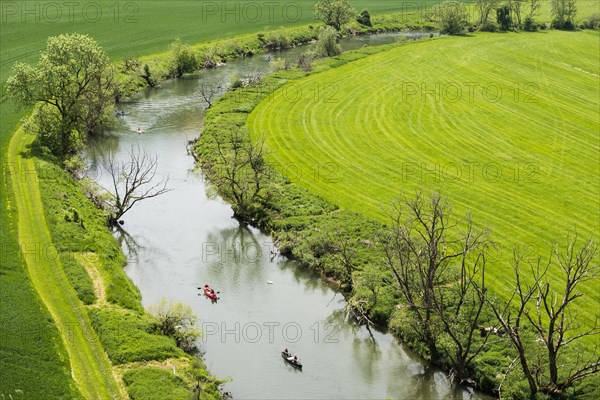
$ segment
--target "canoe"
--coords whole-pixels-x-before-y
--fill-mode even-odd
[[[213,300],[217,300],[217,298],[216,294],[213,294],[209,289],[205,288],[204,289],[204,294],[208,297]]]
[[[294,367],[297,368],[302,369],[302,363],[299,361],[294,361],[292,356],[288,358],[288,355],[284,352],[282,351],[281,354],[284,359],[290,364]]]

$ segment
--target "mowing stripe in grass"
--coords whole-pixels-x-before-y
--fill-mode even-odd
[[[452,37],[423,41],[399,47],[295,81],[279,89],[255,108],[248,119],[247,126],[255,138],[265,135],[269,162],[288,168],[288,178],[337,205],[385,222],[385,211],[398,195],[413,197],[415,190],[438,191],[451,199],[458,216],[472,211],[476,224],[493,228],[492,237],[504,251],[490,263],[488,284],[502,292],[510,289],[504,280],[509,275],[512,244],[529,244],[530,256],[548,255],[547,243],[563,239],[568,230],[577,229],[581,237],[599,239],[600,213],[599,127],[598,122],[599,95],[598,46],[600,39],[598,31],[570,32],[551,31],[542,33],[477,34],[473,37]],[[593,324],[600,298],[595,281],[585,287],[586,299],[577,310],[582,321]],[[502,88],[502,96],[496,102],[492,94],[494,88]],[[549,275],[557,280],[561,271],[552,270]],[[315,179],[316,167],[326,174]],[[478,87],[471,97],[469,85]],[[455,100],[457,86],[463,91]],[[490,86],[488,97],[482,90]],[[519,84],[519,98],[514,92]]]
[[[11,178],[15,197],[18,216],[18,231],[19,241],[26,262],[29,275],[35,289],[46,306],[59,329],[70,360],[72,374],[81,393],[88,399],[108,399],[119,398],[119,391],[112,372],[112,367],[90,323],[85,310],[74,290],[70,285],[58,260],[58,255],[52,243],[45,220],[36,173],[34,160],[21,154],[31,142],[33,136],[26,136],[20,128],[12,137],[8,151],[8,161],[17,167]]]

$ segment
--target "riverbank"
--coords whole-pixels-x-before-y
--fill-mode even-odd
[[[402,321],[392,317],[399,301],[389,285],[380,285],[375,282],[386,277],[379,267],[376,272],[372,267],[381,263],[381,254],[376,248],[377,237],[384,225],[360,213],[349,211],[319,197],[287,179],[290,174],[298,179],[299,175],[314,182],[324,182],[328,179],[334,179],[337,171],[318,164],[312,168],[299,168],[297,163],[280,163],[260,169],[246,166],[239,150],[254,145],[254,151],[262,145],[261,132],[252,132],[253,137],[249,137],[246,127],[251,113],[259,103],[273,101],[274,96],[283,96],[286,101],[293,102],[293,92],[277,90],[284,86],[298,90],[303,86],[294,83],[296,79],[330,70],[379,52],[383,52],[406,43],[370,49],[362,49],[314,63],[312,71],[304,72],[294,69],[276,71],[248,87],[231,91],[213,105],[206,114],[205,125],[195,146],[195,153],[203,169],[219,193],[231,203],[239,218],[246,222],[259,227],[275,238],[276,245],[282,253],[341,281],[350,305],[360,311],[357,318],[380,325],[388,326],[400,334]],[[513,349],[495,340],[474,362],[471,383],[488,393],[496,394],[500,383],[504,381],[504,373],[516,355]],[[264,176],[262,191],[249,202],[244,202],[229,181],[235,176],[241,188],[251,188],[256,184],[257,170]],[[404,336],[407,343],[425,357],[426,351],[417,339]],[[508,390],[506,381],[503,393],[520,393],[518,378]],[[493,316],[487,315],[480,321],[484,326],[493,325]],[[453,364],[445,361],[442,366],[449,370]],[[410,46],[420,46],[418,40]],[[276,112],[285,112],[282,106]],[[281,103],[281,97],[275,100]]]
[[[25,263],[20,256],[26,249],[19,249],[17,241],[16,212],[14,207],[11,178],[12,171],[11,162],[7,161],[3,166],[2,215],[2,246],[3,250],[1,284],[6,287],[3,305],[19,304],[20,313],[13,315],[12,309],[2,313],[2,330],[4,338],[2,351],[3,362],[7,362],[3,377],[11,377],[10,382],[2,382],[2,393],[23,393],[36,397],[36,389],[26,389],[37,364],[44,372],[37,380],[48,397],[55,393],[57,398],[78,396],[79,390],[70,378],[71,368],[58,325],[48,325],[47,320],[50,316],[35,291],[26,284],[28,280],[24,268]],[[102,259],[99,268],[94,267],[95,262],[86,264],[88,256],[97,261],[102,257],[81,250],[86,249],[89,243],[70,242],[66,244],[59,256],[67,278],[80,302],[90,307],[98,300],[95,290],[99,287],[106,287],[104,293],[109,305],[114,304],[120,309],[130,309],[135,321],[141,314],[139,297],[122,270],[123,256],[119,250],[111,255],[110,260]],[[194,45],[196,49],[204,49],[208,53],[212,52],[225,61],[237,57],[265,51],[264,43],[259,37],[270,39],[283,38],[285,46],[294,46],[314,39],[314,31],[308,25],[298,28],[282,29],[260,33],[236,36],[226,41],[215,41]],[[1,128],[2,140],[2,151],[6,150],[20,118],[26,114],[27,110],[18,110],[9,104],[3,88],[1,109],[3,123]],[[60,176],[60,188],[42,187],[42,200],[56,191],[63,194],[76,193],[82,189],[62,173],[52,171]],[[163,72],[169,54],[162,52],[140,58]],[[148,85],[139,76],[134,78],[128,93],[134,94]],[[136,381],[152,387],[155,378],[144,381],[145,374],[133,374],[134,379],[128,379],[129,385],[136,386]],[[73,210],[62,210],[58,206],[59,214],[70,221],[55,221],[59,226],[74,220]],[[33,165],[46,171],[51,171],[56,168],[38,159]],[[91,320],[94,328],[102,329],[104,314]],[[58,242],[69,238],[61,237],[61,229],[57,229],[58,234],[53,240],[53,246],[61,247]],[[33,359],[21,365],[23,349],[29,349],[28,353]],[[77,199],[79,205],[73,208],[88,207],[83,199]],[[98,285],[98,277],[104,277],[107,281]],[[40,343],[46,343],[37,351],[32,351]],[[123,65],[121,61],[114,61],[118,69]],[[102,217],[94,216],[90,218],[100,221]],[[23,335],[23,332],[34,332],[34,335]],[[100,335],[105,342],[110,341],[106,336]],[[159,80],[166,78],[158,73]],[[26,192],[18,196],[29,196]],[[83,262],[88,268],[81,267]],[[29,315],[24,320],[23,314]]]
[[[139,293],[123,270],[125,259],[119,246],[106,227],[106,217],[87,198],[79,183],[53,163],[36,157],[29,149],[32,139],[20,130],[13,136],[8,155],[8,163],[15,166],[11,179],[19,224],[18,228],[20,245],[23,250],[29,275],[37,292],[52,315],[66,350],[76,386],[85,399],[110,398],[179,399],[183,393],[191,393],[201,380],[202,399],[220,399],[218,387],[221,382],[210,375],[199,359],[185,353],[175,345],[175,339],[158,334],[157,322],[144,312]],[[176,366],[180,374],[172,374]]]

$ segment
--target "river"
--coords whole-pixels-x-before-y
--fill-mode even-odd
[[[232,379],[224,387],[237,399],[332,399],[336,398],[369,399],[375,398],[414,399],[487,399],[487,397],[450,384],[440,370],[430,368],[392,335],[359,326],[346,316],[344,298],[317,276],[293,262],[278,256],[270,238],[256,229],[243,227],[234,219],[229,205],[213,194],[186,150],[187,141],[198,136],[202,126],[204,104],[199,93],[201,85],[227,84],[236,74],[242,77],[270,71],[266,57],[296,57],[304,48],[296,48],[274,54],[265,54],[232,62],[225,67],[209,70],[162,83],[160,88],[148,89],[131,101],[119,106],[125,113],[116,128],[91,143],[86,155],[90,175],[106,186],[109,176],[99,167],[110,151],[117,160],[126,160],[133,145],[159,157],[157,176],[168,177],[171,191],[161,196],[140,203],[124,216],[126,235],[118,235],[130,260],[125,270],[141,292],[144,306],[158,302],[162,298],[189,303],[201,319],[204,335],[200,344],[207,366],[218,377]],[[401,34],[387,34],[342,41],[345,50],[369,44],[388,43],[398,39]],[[285,347],[298,354],[304,365],[303,371],[296,370],[282,359],[280,352]],[[208,283],[219,291],[220,300],[213,305],[197,288]],[[133,132],[139,127],[145,131],[142,135]]]

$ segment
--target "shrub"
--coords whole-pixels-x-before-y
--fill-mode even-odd
[[[536,23],[532,17],[528,15],[524,20],[523,29],[526,31],[532,32],[537,30],[538,27]]]
[[[312,66],[311,57],[308,53],[304,53],[299,56],[298,63],[298,68],[305,72],[312,70]]]
[[[368,10],[364,9],[359,13],[359,14],[356,21],[362,25],[371,27],[372,26],[370,14],[369,14]]]
[[[487,20],[489,21],[486,21],[480,25],[479,26],[479,31],[488,32],[496,32],[498,29],[498,25],[494,22]]]
[[[203,68],[214,68],[223,61],[219,53],[217,46],[211,46],[199,55],[199,66]]]
[[[581,25],[585,29],[598,29],[600,25],[600,19],[598,15],[599,14],[594,14],[583,21]]]
[[[342,49],[338,42],[337,31],[333,28],[329,26],[321,28],[319,32],[318,38],[318,42],[315,46],[313,50],[313,58],[320,58],[329,57],[341,54]]]
[[[198,319],[196,315],[188,304],[178,302],[174,303],[167,303],[166,299],[162,298],[160,302],[147,308],[147,313],[157,318],[158,322],[158,327],[161,333],[174,338],[177,346],[188,352],[196,348],[195,342],[201,333],[198,327]]]
[[[440,22],[440,32],[452,35],[462,34],[464,31],[467,24],[467,18],[468,16],[466,8],[463,4],[456,1],[446,1],[436,6],[437,18]]]
[[[183,44],[178,37],[170,46],[171,50],[171,53],[167,63],[170,77],[180,77],[185,73],[190,73],[194,71],[198,68],[198,61],[190,46]]]
[[[497,23],[499,24],[500,30],[505,31],[509,30],[512,24],[511,6],[507,5],[502,5],[496,9]]]
[[[286,34],[286,33],[280,30],[278,30],[269,33],[266,39],[265,46],[268,50],[278,50],[286,48],[290,46],[291,42],[290,38]]]
[[[288,60],[283,58],[275,58],[277,59],[270,61],[270,65],[273,70],[289,70],[290,68],[290,64]]]

